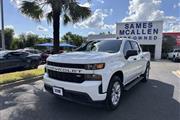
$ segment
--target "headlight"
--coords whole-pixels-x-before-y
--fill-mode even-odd
[[[86,75],[85,76],[85,80],[102,80],[102,76],[101,75],[93,74],[88,74]]]
[[[95,64],[87,64],[85,67],[86,70],[94,70],[103,69],[105,67],[105,63],[99,63]]]

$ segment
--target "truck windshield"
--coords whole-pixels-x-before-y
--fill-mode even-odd
[[[87,43],[78,49],[76,50],[79,51],[93,51],[102,52],[115,53],[119,51],[121,46],[122,41],[120,40],[101,40],[99,41],[92,41]]]

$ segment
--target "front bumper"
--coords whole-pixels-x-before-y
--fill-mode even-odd
[[[59,87],[63,89],[64,95],[62,97],[69,99],[73,99],[82,98],[88,101],[102,101],[106,99],[106,93],[101,94],[99,89],[102,87],[100,87],[102,83],[100,82],[102,81],[85,81],[82,83],[78,83],[66,82],[53,79],[48,77],[48,74],[46,74],[45,73],[44,78],[45,89],[50,92],[53,93],[52,91],[52,87],[54,86]]]

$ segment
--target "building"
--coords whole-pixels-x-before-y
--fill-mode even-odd
[[[163,33],[164,39],[172,38],[171,39],[175,41],[175,45],[174,46],[175,48],[179,48],[180,46],[180,32],[165,32]]]
[[[116,38],[116,34],[91,34],[93,35],[88,35],[87,41],[88,40],[94,40],[106,38]]]
[[[163,21],[145,21],[143,22],[133,22],[117,23],[116,26],[116,34],[100,35],[90,35],[88,36],[88,40],[93,40],[107,38],[127,38],[134,39],[138,41],[142,47],[143,51],[150,51],[151,53],[151,57],[154,59],[161,59],[162,48],[162,44],[163,34],[162,35],[163,27]]]

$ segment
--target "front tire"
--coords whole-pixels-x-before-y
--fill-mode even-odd
[[[39,61],[35,60],[32,60],[30,64],[30,68],[33,69],[37,69],[39,65]]]
[[[39,62],[35,60],[28,60],[25,67],[24,68],[29,70],[30,69],[37,69],[39,65]]]
[[[109,110],[114,110],[119,106],[121,97],[122,91],[123,86],[121,80],[119,76],[113,76],[111,80],[110,81],[109,86],[107,91],[106,104],[106,108]]]

